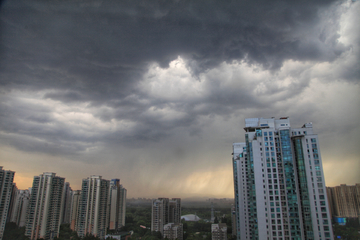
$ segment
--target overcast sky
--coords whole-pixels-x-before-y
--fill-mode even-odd
[[[46,172],[55,172],[69,181],[73,189],[80,189],[81,179],[94,175],[102,175],[104,179],[120,178],[130,197],[233,197],[232,167],[231,162],[232,142],[244,142],[244,119],[252,117],[281,117],[289,115],[292,127],[300,127],[307,122],[313,122],[314,131],[318,134],[327,186],[360,183],[360,82],[360,2],[343,0],[275,1],[264,0],[216,1],[203,0],[191,1],[45,0],[16,0],[3,2],[0,13],[0,163],[4,168],[16,171],[15,181],[20,189],[30,187],[34,176]]]

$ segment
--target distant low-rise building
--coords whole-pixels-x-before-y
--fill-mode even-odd
[[[349,218],[356,218],[360,217],[360,184],[356,184],[351,186],[344,184],[339,185],[341,186],[331,187],[326,187],[328,198],[328,200],[332,217]]]
[[[180,223],[169,223],[164,225],[163,236],[163,238],[167,238],[171,240],[176,240],[174,239],[183,240],[183,225]]]
[[[193,221],[192,222],[201,220],[201,218],[200,218],[195,214],[189,214],[181,216],[181,220],[189,221]]]
[[[224,223],[220,223],[218,224],[212,224],[211,228],[212,240],[227,240],[227,225]]]
[[[127,240],[130,236],[131,238],[131,233],[129,232],[119,232],[121,233],[113,234],[107,234],[105,237],[105,239],[110,239],[123,240]]]

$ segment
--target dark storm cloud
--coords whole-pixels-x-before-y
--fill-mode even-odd
[[[326,22],[333,17],[338,19],[338,14],[334,9],[341,3],[333,1],[126,1],[5,1],[2,7],[0,18],[0,84],[2,93],[43,92],[37,99],[61,102],[70,106],[83,103],[91,115],[106,123],[116,120],[133,122],[137,126],[113,130],[89,129],[72,122],[66,124],[53,116],[51,106],[42,107],[25,102],[13,102],[6,94],[2,97],[7,104],[1,104],[1,132],[12,134],[9,143],[27,151],[45,151],[42,142],[29,144],[21,136],[33,136],[55,147],[45,148],[52,153],[85,151],[92,143],[107,142],[120,142],[124,144],[134,144],[138,141],[156,141],[169,134],[172,129],[189,126],[191,133],[199,131],[201,125],[197,117],[212,114],[225,116],[235,110],[254,107],[266,108],[269,104],[256,98],[250,85],[241,88],[223,87],[218,79],[208,77],[207,93],[201,98],[169,101],[165,99],[154,98],[151,94],[138,87],[151,64],[158,64],[163,68],[168,68],[171,61],[181,56],[195,78],[201,81],[201,74],[208,72],[225,62],[239,61],[276,74],[286,60],[324,62],[333,62],[350,49],[338,41],[337,29],[339,23],[335,21],[331,29]],[[269,83],[265,95],[279,94],[278,100],[284,100],[299,94],[308,86],[309,78],[302,69],[294,75],[301,76],[300,81],[292,83],[286,90]],[[155,114],[148,114],[149,110],[156,112],[173,110],[184,114],[172,120]],[[349,79],[358,79],[359,71],[355,69],[346,73]],[[233,81],[244,81],[247,77],[239,78]]]
[[[286,2],[282,1],[234,1],[230,3],[202,1],[168,1],[164,2],[114,1],[19,1],[9,1],[3,6],[1,19],[2,37],[2,51],[4,56],[1,63],[3,75],[1,83],[23,84],[23,81],[38,81],[34,88],[68,88],[71,84],[73,88],[90,91],[95,87],[97,92],[111,93],[111,87],[117,88],[117,97],[121,88],[127,88],[130,80],[138,79],[145,64],[154,61],[165,67],[180,54],[192,60],[193,71],[197,73],[216,66],[221,62],[244,59],[250,63],[261,64],[264,68],[278,69],[286,59],[305,60],[332,61],[346,49],[334,38],[327,42],[327,36],[318,25],[321,20],[319,14],[324,8],[331,6],[331,1]],[[5,77],[16,73],[17,79]]]

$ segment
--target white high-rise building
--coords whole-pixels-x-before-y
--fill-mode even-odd
[[[106,235],[108,219],[108,201],[110,181],[109,180],[105,180],[100,176],[93,175],[89,178],[83,179],[80,199],[78,209],[78,219],[76,222],[76,229],[75,229],[80,237],[84,237],[88,233],[103,239]]]
[[[153,200],[152,205],[152,212],[151,227],[151,231],[155,231],[160,232],[163,236],[164,224],[165,226],[168,222],[168,213],[169,199],[167,198],[161,198]]]
[[[108,223],[109,229],[112,230],[118,229],[125,225],[126,203],[126,190],[120,183],[120,179],[113,179],[110,181],[109,198],[109,207],[108,219],[109,217]]]
[[[127,189],[122,186],[124,185],[120,185],[120,208],[119,221],[118,223],[119,227],[125,226],[125,221],[126,209],[126,205]]]
[[[181,199],[179,198],[171,198],[173,199],[169,200],[169,217],[168,221],[169,223],[173,223],[177,224],[181,223]]]
[[[227,225],[224,223],[219,223],[217,224],[212,224],[211,227],[212,240],[227,240]]]
[[[64,185],[64,206],[62,214],[62,224],[70,224],[71,212],[72,200],[72,196],[73,192],[70,186],[70,184],[71,183],[67,182]]]
[[[109,230],[114,230],[119,228],[119,221],[121,208],[120,205],[120,179],[113,179],[110,181],[109,196],[109,221],[108,219]]]
[[[8,210],[8,213],[6,222],[10,222],[11,218],[11,214],[13,211],[15,204],[15,200],[17,196],[18,190],[18,189],[15,182],[14,184],[13,182],[12,186],[10,202]]]
[[[3,170],[3,166],[0,166],[0,240],[2,239],[5,228],[5,225],[9,214],[11,214],[9,211],[11,197],[13,189],[13,181],[15,173],[14,171],[7,170]]]
[[[180,223],[169,223],[164,225],[163,236],[164,239],[175,240],[183,240],[183,225]]]
[[[79,206],[81,194],[81,190],[74,190],[72,193],[72,203],[70,213],[71,211],[70,222],[70,228],[74,231],[75,231],[77,224],[79,210]]]
[[[238,240],[250,239],[305,240],[332,240],[333,236],[322,165],[318,137],[313,132],[312,123],[306,123],[300,128],[291,128],[289,118],[278,119],[252,118],[245,120],[245,143],[233,143],[233,164],[236,222],[236,232]]]
[[[31,240],[35,240],[39,238],[52,239],[57,236],[59,233],[61,221],[61,217],[64,205],[64,190],[65,178],[59,177],[55,173],[47,172],[34,177],[27,213],[25,231],[25,235],[31,238]]]
[[[26,190],[17,190],[17,192],[14,201],[14,207],[13,207],[10,219],[10,222],[14,222],[15,223],[20,227],[21,227],[25,226],[26,214],[26,212],[30,198],[30,192],[27,188]]]
[[[181,218],[181,199],[179,198],[172,198],[170,201],[169,198],[159,198],[152,201],[152,214],[151,227],[151,231],[160,231],[164,238],[164,226],[169,223],[176,224],[173,226],[181,225],[181,229],[182,229]],[[168,229],[170,225],[167,225]]]

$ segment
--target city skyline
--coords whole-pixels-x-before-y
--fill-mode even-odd
[[[319,139],[326,183],[329,187],[344,184],[352,185],[360,182],[360,150],[358,146],[360,139],[360,84],[360,30],[359,1],[310,1],[296,2],[258,0],[226,3],[222,1],[198,2],[168,1],[161,3],[92,0],[88,1],[62,1],[20,0],[15,2],[5,1],[1,4],[0,68],[0,159],[2,167],[16,172],[14,181],[21,190],[32,186],[33,177],[44,172],[53,172],[66,179],[74,190],[80,190],[82,179],[92,175],[99,175],[106,179],[120,178],[128,190],[128,197],[233,197],[231,146],[234,142],[243,142],[244,119],[255,117],[290,117],[292,126],[300,126],[307,122],[312,122]]]

